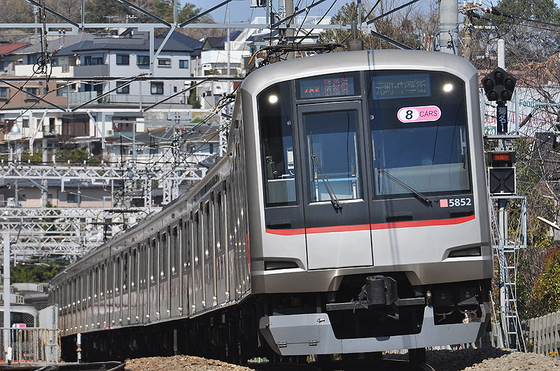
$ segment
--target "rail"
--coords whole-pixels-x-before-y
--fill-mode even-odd
[[[0,339],[0,362],[6,362],[8,357],[9,361],[15,363],[60,363],[60,331],[57,329],[35,328],[2,328]],[[11,348],[11,355],[6,356],[8,353],[5,346],[6,338],[9,338],[9,345]],[[6,331],[10,334],[7,337]]]

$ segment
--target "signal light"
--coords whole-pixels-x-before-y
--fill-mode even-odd
[[[514,151],[510,152],[488,152],[488,159],[490,164],[494,167],[510,167],[516,160]]]
[[[515,87],[516,81],[515,77],[508,73],[504,70],[499,67],[482,79],[482,85],[485,91],[488,101],[507,101],[512,99],[513,93]]]

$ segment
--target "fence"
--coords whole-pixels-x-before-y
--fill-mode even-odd
[[[58,329],[30,328],[2,328],[0,339],[0,362],[6,362],[5,339],[5,331],[9,331],[9,336],[11,348],[11,361],[24,363],[27,362],[41,362],[56,363],[60,362],[60,334]]]
[[[542,317],[534,318],[523,322],[524,335],[526,339],[528,351],[531,351],[535,353],[547,355],[557,355],[560,348],[560,311],[549,314]]]

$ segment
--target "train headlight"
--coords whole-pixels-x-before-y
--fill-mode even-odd
[[[451,92],[453,89],[453,85],[449,83],[448,83],[443,86],[444,93],[445,92]]]
[[[270,95],[268,99],[270,104],[276,104],[278,101],[278,96],[273,94],[274,95]]]

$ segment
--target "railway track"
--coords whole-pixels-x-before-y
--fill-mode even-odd
[[[326,365],[303,364],[285,363],[269,363],[245,365],[257,371],[360,371],[365,370],[388,371],[435,371],[435,369],[426,363],[411,363],[407,361],[397,360],[375,360],[361,361],[346,361],[336,362]]]

